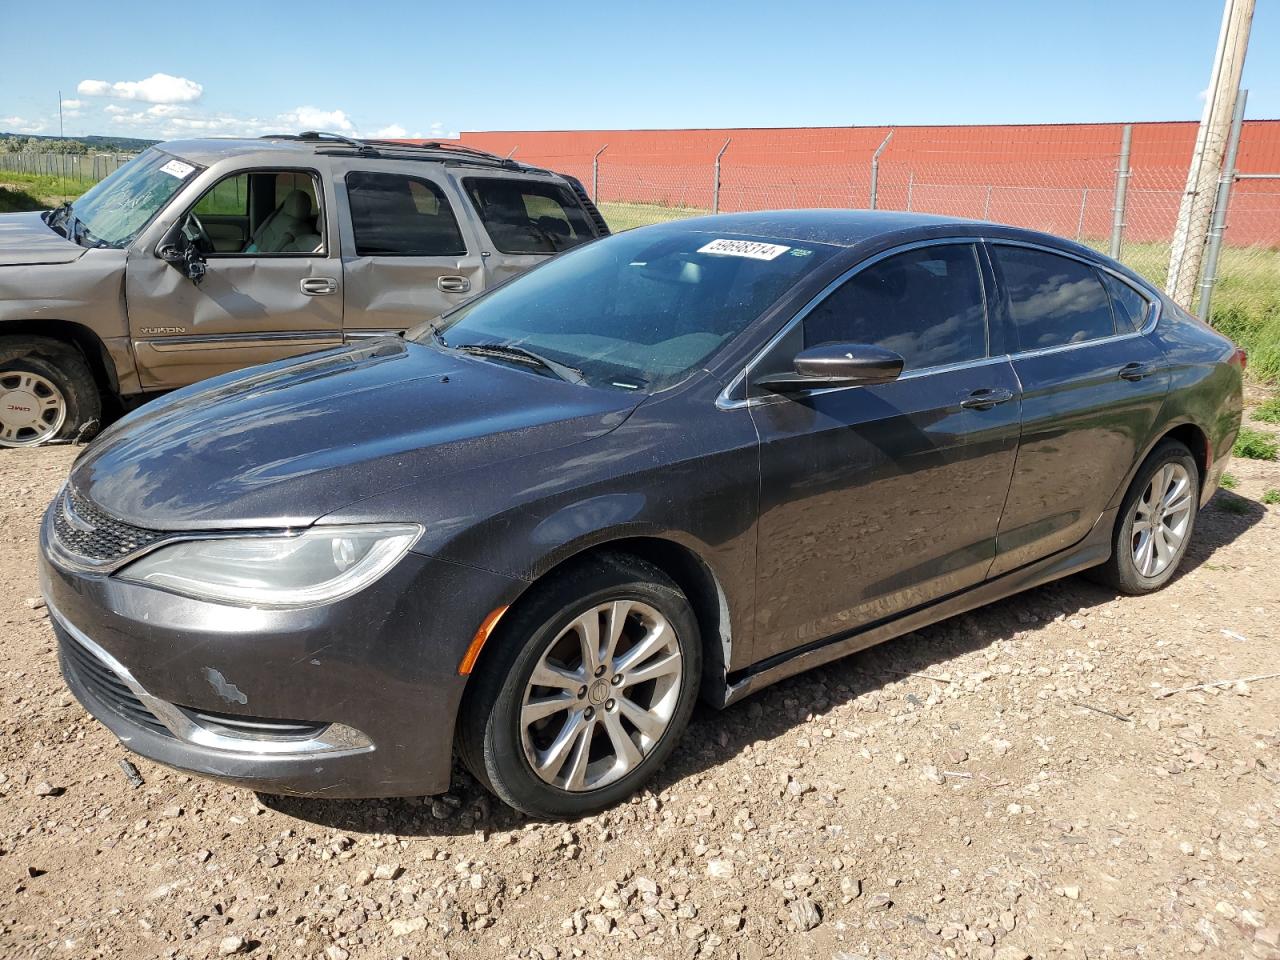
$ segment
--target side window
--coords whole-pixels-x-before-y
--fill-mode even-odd
[[[461,256],[466,254],[466,245],[448,199],[437,185],[428,180],[391,173],[359,171],[346,174],[346,184],[357,256]]]
[[[491,239],[500,252],[516,254],[550,254],[569,249],[595,237],[586,214],[572,192],[558,183],[501,178],[468,178],[463,181],[464,188],[477,210]]]
[[[215,184],[192,207],[186,223],[186,235],[206,254],[265,256],[322,252],[324,222],[315,177],[306,171],[249,171],[226,177]]]
[[[1096,272],[1082,262],[1033,249],[997,244],[993,244],[991,250],[1007,291],[1009,311],[1019,351],[1028,351],[1084,342],[1113,335],[1115,330],[1109,298]]]
[[[929,246],[891,256],[855,274],[807,315],[803,322],[805,348],[828,342],[871,343],[894,351],[905,357],[905,371],[984,358],[987,354],[987,332],[985,302],[976,252],[968,243]]]
[[[1118,331],[1140,331],[1145,324],[1150,308],[1149,300],[1131,286],[1118,278],[1104,271],[1098,271],[1110,297]]]

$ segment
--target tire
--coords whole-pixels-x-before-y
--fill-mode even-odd
[[[582,817],[616,804],[635,792],[662,767],[687,725],[698,690],[701,670],[701,638],[691,604],[676,584],[660,569],[636,557],[605,555],[575,565],[522,600],[491,641],[500,643],[471,681],[460,715],[458,746],[463,762],[482,783],[509,805],[539,819]],[[614,654],[604,657],[598,671],[582,665],[581,678],[567,679],[586,659],[584,634],[594,622],[605,648],[617,611],[626,611]],[[523,724],[522,714],[530,706],[555,711]],[[658,670],[667,671],[654,679],[633,681],[625,675],[629,655],[635,678]],[[533,685],[535,667],[539,677],[555,679],[555,686]],[[535,759],[547,758],[543,776],[534,769]],[[645,735],[633,717],[650,731]]]
[[[0,338],[0,447],[30,447],[92,436],[101,427],[102,398],[90,367],[78,348],[65,342],[43,337],[10,336]]]
[[[1097,579],[1124,594],[1141,595],[1160,589],[1173,577],[1185,554],[1194,531],[1201,486],[1198,466],[1189,449],[1180,442],[1169,440],[1159,444],[1140,467],[1121,505],[1112,546],[1112,555],[1108,562],[1093,571]],[[1148,512],[1153,484],[1158,479],[1187,487],[1179,496],[1165,496],[1163,508],[1156,511],[1157,525],[1167,531],[1160,537],[1152,538],[1150,552],[1142,552],[1143,517]],[[1162,542],[1172,546],[1167,557],[1162,556],[1159,547]],[[1173,547],[1171,533],[1181,530],[1181,536]],[[1177,507],[1185,502],[1185,510],[1169,510],[1169,506]]]

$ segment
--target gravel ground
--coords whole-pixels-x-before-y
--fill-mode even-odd
[[[0,577],[0,957],[486,958],[569,957],[1066,958],[1217,956],[1280,958],[1280,677],[1192,690],[1194,684],[1280,672],[1280,508],[1261,504],[1265,489],[1280,488],[1280,464],[1235,461],[1236,492],[1221,492],[1203,513],[1180,577],[1155,596],[1125,599],[1074,577],[957,618],[776,686],[720,714],[702,709],[654,790],[600,816],[560,825],[527,821],[491,799],[459,770],[447,797],[346,803],[272,798],[197,780],[134,757],[142,781],[135,786],[120,765],[129,754],[64,690],[34,571],[36,521],[72,462],[74,450],[0,451]]]

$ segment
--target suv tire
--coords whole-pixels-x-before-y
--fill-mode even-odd
[[[28,447],[92,436],[99,429],[102,415],[102,399],[91,368],[78,348],[65,342],[45,337],[0,336],[0,447]]]
[[[605,555],[581,562],[542,586],[513,609],[511,620],[500,627],[494,657],[482,662],[464,701],[459,728],[459,753],[470,771],[506,803],[532,816],[551,819],[585,816],[616,804],[633,793],[663,765],[686,727],[700,685],[701,645],[697,621],[687,597],[662,570],[636,557]],[[598,636],[600,655],[594,664],[586,662],[590,636]],[[556,686],[536,684],[535,676],[550,678]],[[548,757],[541,774],[534,766],[539,757]],[[549,706],[553,708],[534,720],[530,716]]]

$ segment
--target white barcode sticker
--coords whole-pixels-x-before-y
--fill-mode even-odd
[[[742,257],[760,260],[773,260],[792,248],[786,246],[763,242],[728,239],[721,238],[712,241],[701,247],[697,252]]]
[[[179,179],[183,179],[189,175],[196,167],[180,160],[174,159],[163,165],[160,169],[163,172]]]

